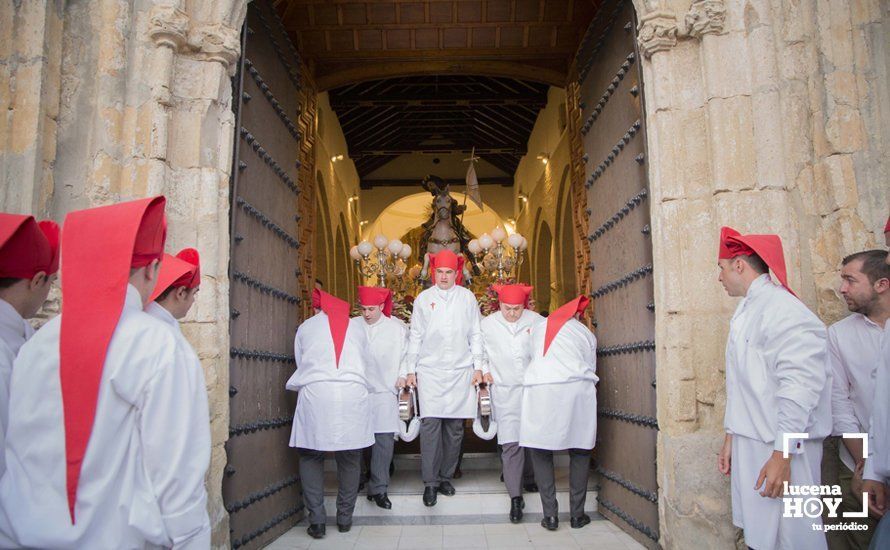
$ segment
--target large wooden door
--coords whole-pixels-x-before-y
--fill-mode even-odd
[[[653,273],[645,147],[646,141],[640,72],[635,38],[636,20],[631,2],[627,0],[606,0],[582,41],[576,58],[577,80],[568,86],[573,118],[576,183],[586,189],[591,297],[594,302],[594,325],[598,343],[598,434],[594,467],[602,480],[597,498],[600,512],[645,545],[656,548],[659,535],[656,466],[657,434],[655,380]]]
[[[285,390],[285,382],[294,370],[293,341],[295,331],[304,316],[310,270],[311,228],[307,228],[313,214],[312,171],[315,92],[303,79],[300,61],[267,1],[251,1],[242,37],[242,60],[235,81],[233,103],[237,121],[231,203],[230,318],[230,427],[222,495],[230,518],[232,548],[260,548],[288,529],[304,515],[296,454],[288,445],[296,395]]]

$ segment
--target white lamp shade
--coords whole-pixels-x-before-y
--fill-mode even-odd
[[[406,259],[410,257],[412,250],[409,244],[403,244],[403,245],[399,254],[399,255],[402,259]]]
[[[362,256],[366,256],[370,255],[373,250],[373,246],[366,240],[362,240],[357,247],[358,252]]]
[[[394,239],[388,243],[387,247],[390,253],[394,256],[398,256],[402,249],[403,244],[399,239]]]
[[[494,246],[494,240],[489,234],[485,233],[480,236],[478,240],[480,245],[482,249],[487,250]]]
[[[479,254],[482,250],[478,240],[476,239],[472,239],[468,244],[468,250],[473,254]]]
[[[352,246],[349,252],[350,256],[352,259],[357,261],[361,259],[361,255],[359,251],[359,247],[357,246]]]
[[[512,233],[507,239],[508,245],[515,249],[518,249],[522,243],[523,237],[520,233]]]
[[[524,236],[522,239],[522,242],[519,249],[523,251],[526,250],[528,246],[528,242],[526,238]]]
[[[502,227],[498,226],[492,230],[491,235],[492,239],[496,242],[499,243],[504,240],[507,236],[506,231]]]
[[[386,236],[382,235],[383,234],[378,234],[374,239],[373,243],[375,247],[382,250],[387,247],[389,241]]]

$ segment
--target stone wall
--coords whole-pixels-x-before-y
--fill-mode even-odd
[[[887,156],[887,58],[888,14],[878,1],[805,1],[794,3],[764,0],[636,1],[643,65],[647,122],[655,273],[658,392],[660,506],[662,542],[665,547],[725,547],[738,541],[730,522],[728,480],[716,472],[715,457],[722,442],[722,419],[725,402],[723,355],[727,324],[737,301],[727,298],[716,280],[716,256],[719,226],[728,224],[743,232],[776,232],[783,238],[791,285],[808,305],[830,324],[845,313],[834,293],[840,259],[846,254],[876,245],[888,208],[887,167],[880,161]]]

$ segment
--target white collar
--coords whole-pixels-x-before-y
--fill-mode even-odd
[[[160,304],[155,301],[146,306],[146,311],[150,311],[160,320],[170,325],[178,328],[179,324],[173,315],[165,308]]]
[[[0,299],[0,325],[6,326],[16,334],[25,339],[29,337],[32,332],[28,323],[14,307],[4,300]]]

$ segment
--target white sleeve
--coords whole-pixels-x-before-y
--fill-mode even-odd
[[[862,431],[855,415],[850,388],[850,383],[847,371],[840,358],[835,331],[828,329],[827,355],[828,363],[832,373],[831,407],[833,420],[832,435],[840,436],[844,433],[858,433]]]
[[[298,329],[294,341],[294,356],[296,369],[286,383],[286,390],[298,391],[299,387],[296,383],[297,372],[302,361],[302,355],[301,336],[299,328]]]
[[[399,377],[403,378],[407,376],[408,372],[407,361],[407,351],[409,340],[409,328],[403,324],[400,333],[402,340],[400,344]]]
[[[423,298],[418,296],[413,308],[410,324],[407,348],[404,363],[404,372],[407,374],[415,374],[420,350],[428,321],[423,303]]]
[[[471,324],[469,338],[469,343],[475,370],[480,370],[484,373],[488,372],[488,368],[485,360],[485,356],[483,340],[481,329],[481,314],[477,300],[473,296],[472,305]]]
[[[779,320],[776,334],[766,345],[766,353],[775,355],[778,386],[776,394],[778,409],[777,415],[778,427],[774,444],[774,450],[783,451],[783,434],[806,432],[810,417],[818,405],[825,385],[831,383],[827,373],[827,362],[826,330],[823,324],[814,319],[801,322],[783,323]],[[803,452],[803,446],[791,445],[789,451],[792,455]]]
[[[138,407],[144,465],[154,490],[165,528],[175,548],[210,548],[210,527],[207,509],[207,497],[204,481],[210,460],[210,436],[208,400],[202,367],[193,350],[178,338],[172,364],[164,364],[147,384]]]

